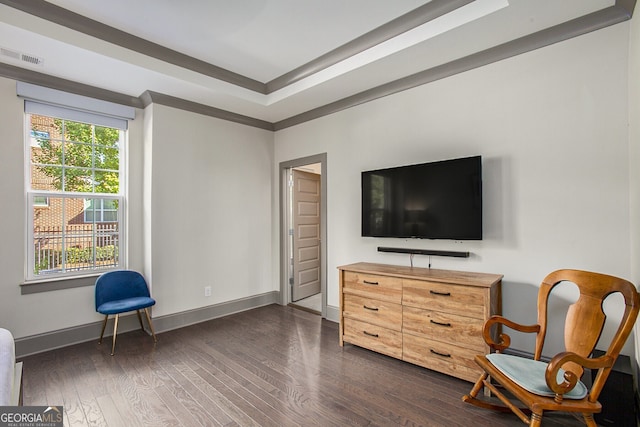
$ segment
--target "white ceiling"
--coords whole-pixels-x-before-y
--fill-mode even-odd
[[[5,55],[0,55],[0,62],[57,77],[136,97],[148,90],[271,122],[276,122],[382,85],[596,11],[614,5],[616,0],[475,0],[451,12],[303,78],[269,93],[260,92],[147,54],[66,27],[10,6],[20,1],[0,0],[0,47],[10,51],[33,55],[43,59],[42,65],[32,65]],[[441,0],[204,0],[48,0],[52,4],[100,22],[114,28],[261,83],[266,84],[300,67],[417,8],[445,4]]]
[[[428,2],[424,0],[403,0],[399,1],[377,0],[333,0],[311,1],[289,0],[199,0],[176,1],[172,0],[139,0],[135,1],[115,0],[48,0],[49,2],[142,38],[262,82],[269,81],[405,13]]]

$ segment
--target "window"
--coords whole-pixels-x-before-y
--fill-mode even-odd
[[[121,267],[123,217],[123,144],[125,140],[125,130],[52,116],[26,112],[27,136],[26,141],[29,176],[27,190],[30,218],[29,234],[28,279],[57,276],[68,276]]]
[[[24,100],[25,116],[25,190],[27,205],[26,284],[38,284],[25,293],[65,288],[66,284],[51,286],[45,285],[53,278],[71,279],[116,268],[126,268],[125,215],[125,158],[128,121],[135,118],[135,108],[18,81],[15,93]]]
[[[34,201],[33,203],[34,207],[47,207],[49,206],[49,202],[48,197],[40,196],[34,196]]]
[[[85,199],[84,208],[84,221],[88,223],[95,222],[117,222],[118,204],[116,200],[100,199]]]

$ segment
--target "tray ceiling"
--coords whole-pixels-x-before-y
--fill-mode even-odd
[[[383,96],[408,86],[429,82],[428,70],[446,72],[447,67],[463,65],[483,52],[498,51],[500,46],[528,37],[541,45],[595,29],[621,21],[621,16],[633,9],[635,1],[593,0],[348,0],[301,1],[297,0],[192,0],[181,2],[166,0],[59,0],[23,2],[19,0],[0,0],[0,62],[15,75],[17,69],[75,82],[133,97],[140,97],[145,92],[152,98],[181,100],[275,124],[333,105],[336,110],[349,105],[349,101]],[[574,31],[578,27],[582,28],[575,34],[557,35],[563,31]]]

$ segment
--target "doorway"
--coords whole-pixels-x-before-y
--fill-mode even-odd
[[[281,229],[280,248],[281,260],[280,277],[281,304],[290,305],[319,314],[326,318],[326,160],[326,153],[280,163],[280,217]]]

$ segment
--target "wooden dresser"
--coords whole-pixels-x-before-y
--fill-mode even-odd
[[[412,363],[470,381],[476,381],[481,372],[473,360],[475,354],[487,354],[489,350],[482,337],[482,329],[485,321],[493,314],[501,314],[501,285],[502,275],[407,267],[368,263],[357,263],[339,267],[340,277],[340,346],[347,342]]]

